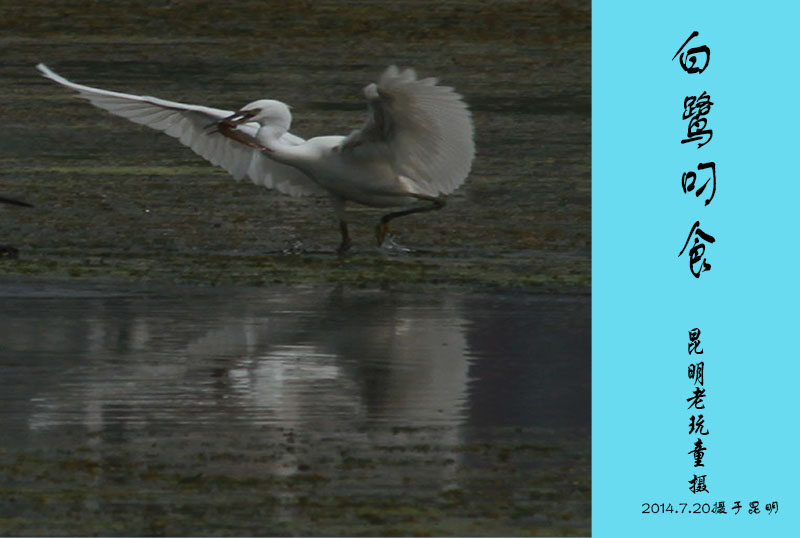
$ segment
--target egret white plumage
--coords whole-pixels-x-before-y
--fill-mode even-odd
[[[409,214],[439,209],[444,206],[444,197],[463,184],[470,171],[474,155],[473,126],[470,112],[459,94],[432,78],[418,79],[413,69],[400,70],[394,65],[385,70],[377,82],[364,87],[368,116],[362,127],[345,136],[322,136],[305,140],[289,132],[292,118],[289,107],[280,101],[264,99],[247,104],[235,112],[98,89],[71,82],[41,64],[36,67],[44,76],[75,91],[95,106],[172,136],[212,163],[226,169],[236,180],[248,177],[255,183],[291,196],[330,195],[339,223],[342,239],[338,251],[345,252],[351,245],[344,205],[349,201],[372,207],[406,206],[422,201],[426,204],[386,214],[381,218],[376,230],[378,245],[383,245],[391,220]]]

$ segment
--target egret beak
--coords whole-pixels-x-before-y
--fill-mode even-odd
[[[256,115],[257,111],[255,110],[249,110],[247,111],[239,111],[219,121],[223,123],[233,126],[238,125],[245,123],[252,117]]]
[[[231,115],[213,122],[206,127],[209,130],[215,129],[214,130],[218,129],[219,125],[224,125],[230,127],[234,127],[248,122],[247,121],[252,117],[256,115],[257,111],[253,110],[242,111],[240,110]]]

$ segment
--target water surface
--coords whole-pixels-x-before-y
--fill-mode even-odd
[[[589,304],[584,297],[449,292],[427,295],[345,288],[128,288],[16,282],[0,286],[0,431],[2,467],[0,525],[1,534],[413,534],[579,534],[588,532],[590,507]]]

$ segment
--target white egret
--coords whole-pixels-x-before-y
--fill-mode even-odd
[[[280,101],[264,99],[249,103],[235,112],[98,89],[71,82],[41,64],[36,67],[46,77],[77,92],[95,106],[170,135],[212,163],[226,169],[236,180],[248,177],[255,183],[294,196],[327,194],[331,198],[339,223],[342,239],[338,252],[343,253],[351,246],[344,206],[349,201],[372,207],[397,207],[421,202],[426,204],[386,214],[381,218],[376,230],[378,245],[383,245],[391,220],[408,214],[439,209],[444,206],[444,196],[459,187],[469,174],[474,156],[473,128],[471,115],[461,96],[450,87],[440,86],[435,78],[418,79],[413,69],[398,70],[394,65],[385,70],[377,82],[364,87],[369,115],[362,127],[346,136],[322,136],[305,140],[290,133],[291,117],[289,107]]]

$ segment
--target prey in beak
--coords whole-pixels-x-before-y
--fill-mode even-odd
[[[248,120],[257,114],[259,110],[240,110],[231,115],[213,122],[206,126],[210,133],[221,132],[220,126],[224,126],[230,128],[235,128],[235,126],[248,122]]]
[[[258,150],[266,152],[273,151],[262,145],[254,138],[237,129],[238,126],[248,122],[253,117],[259,113],[257,108],[252,110],[241,110],[231,115],[211,123],[206,128],[209,134],[220,134],[232,140]]]

